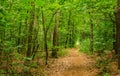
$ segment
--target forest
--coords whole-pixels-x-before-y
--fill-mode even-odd
[[[120,76],[120,0],[0,0],[0,76]]]

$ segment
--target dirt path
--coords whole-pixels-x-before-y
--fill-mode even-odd
[[[71,49],[70,48],[70,52],[69,55],[63,58],[59,58],[55,60],[51,63],[50,67],[48,67],[47,71],[49,73],[44,76],[95,76],[97,75],[97,71],[94,66],[95,62],[91,57],[86,55],[83,53],[78,53],[77,49],[73,49],[75,48]]]

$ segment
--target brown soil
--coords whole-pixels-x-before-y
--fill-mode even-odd
[[[53,60],[53,62],[48,66],[46,75],[44,76],[97,76],[98,72],[99,71],[95,68],[94,64],[95,66],[95,62],[94,59],[90,56],[87,55],[83,53],[79,53],[78,50],[73,48],[74,49],[70,49],[70,52],[68,56],[61,58],[59,58],[55,60]]]

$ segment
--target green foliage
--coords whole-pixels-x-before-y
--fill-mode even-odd
[[[93,23],[92,21],[93,27],[93,49],[96,51],[107,50],[111,50],[113,46],[113,44],[112,46],[114,40],[113,37],[113,26],[114,24],[110,18],[113,18],[114,21],[114,13],[113,15],[114,11],[115,1],[111,0],[110,2],[107,2],[107,0],[96,1],[96,0],[91,1],[85,0],[86,1],[82,1],[80,2],[82,7],[79,11],[81,12],[80,19],[81,22],[79,22],[80,28],[79,28],[81,36],[80,39],[82,42],[85,41],[87,41],[87,38],[90,38],[90,19],[92,19]],[[90,17],[89,12],[93,12],[92,13]],[[83,49],[87,50],[86,48]],[[88,43],[89,45],[89,42]]]
[[[80,51],[86,52],[86,53],[90,54],[89,47],[90,49],[90,40],[88,39],[84,39],[86,40],[80,41]]]
[[[108,73],[106,73],[102,76],[112,76]]]
[[[99,57],[96,58],[96,67],[100,69],[102,75],[105,76],[110,76],[110,75],[109,72],[110,74],[110,69],[111,63],[110,65],[111,61],[111,57],[107,57],[106,55],[108,54],[101,53]]]
[[[0,70],[0,76],[6,76],[4,75],[5,71],[4,70]]]
[[[42,12],[43,10],[45,29],[45,33],[47,30],[47,45],[48,45],[47,49],[50,50],[53,48],[53,35],[54,27],[56,23],[56,12],[59,8],[60,12],[59,23],[60,24],[58,28],[59,36],[59,46],[56,48],[63,47],[61,48],[67,47],[65,48],[73,47],[76,45],[76,41],[79,40],[80,44],[80,51],[83,51],[87,53],[90,53],[89,48],[90,50],[90,29],[91,21],[89,20],[92,20],[93,28],[93,47],[94,51],[98,51],[111,50],[113,46],[112,44],[114,40],[113,37],[113,25],[115,25],[113,21],[114,21],[114,12],[115,0],[0,0],[0,50],[0,54],[6,58],[6,56],[8,56],[5,62],[8,60],[10,60],[9,55],[11,58],[15,58],[18,61],[22,61],[27,60],[32,61],[32,57],[26,57],[26,54],[31,52],[32,53],[36,52],[33,48],[37,49],[36,48],[38,44],[38,50],[42,51],[42,53],[37,53],[37,57],[42,58],[46,56],[44,50],[44,38],[43,23]],[[67,55],[69,52],[68,50],[60,49],[58,52],[58,56],[62,57]],[[104,60],[100,65],[104,66],[105,65],[106,65],[108,61]],[[33,67],[37,67],[36,63],[32,63],[31,66]],[[31,49],[29,51],[28,49],[28,45],[31,45]],[[18,65],[13,62],[13,66],[17,66]],[[26,70],[29,70],[29,67],[25,67]],[[109,76],[107,73],[103,76]],[[11,56],[12,53],[14,53],[15,54]],[[32,28],[31,30],[29,29]],[[28,36],[31,35],[30,37]]]
[[[94,48],[99,51],[99,50],[106,50],[106,49],[109,49],[110,50],[112,49],[112,43],[113,43],[113,35],[111,34],[113,29],[112,29],[112,25],[111,22],[107,22],[107,24],[106,23],[102,23],[102,25],[100,26],[96,26],[95,29],[98,30],[94,32]],[[107,25],[107,26],[106,26]],[[111,28],[110,27],[111,27]],[[104,30],[103,30],[104,29]]]
[[[38,66],[36,62],[32,62],[30,65],[31,67],[35,68],[39,67]]]
[[[67,55],[68,55],[69,51],[68,49],[62,49],[58,51],[58,55],[59,57],[63,57]]]
[[[17,60],[19,61],[20,60],[21,61],[25,59],[24,55],[22,55],[18,53],[14,52],[16,53],[13,53],[13,57]]]
[[[30,70],[30,66],[24,66],[24,71],[27,72]]]
[[[45,2],[41,0],[36,0],[35,4],[36,2],[36,6],[40,7],[41,6],[45,5]]]

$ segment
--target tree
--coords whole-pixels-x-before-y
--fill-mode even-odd
[[[42,8],[42,22],[44,34],[44,47],[46,54],[46,62],[45,62],[47,66],[48,62],[47,63],[48,60],[48,51],[47,38],[47,30],[45,24],[44,13]]]
[[[91,12],[89,12],[90,18],[90,50],[92,54],[93,52],[93,21],[91,17]]]
[[[117,0],[115,11],[115,15],[116,23],[116,40],[117,50],[116,48],[118,55],[117,53],[118,59],[118,69],[120,69],[120,20],[119,22],[120,18],[120,0]]]
[[[52,57],[57,58],[57,51],[59,50],[58,47],[59,49],[58,36],[58,32],[59,20],[60,10],[57,10],[55,20],[55,24],[53,34],[53,46],[52,53]]]

